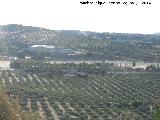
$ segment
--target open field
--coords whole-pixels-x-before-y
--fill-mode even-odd
[[[10,68],[10,61],[0,61],[0,69],[5,69],[3,70],[8,69]]]

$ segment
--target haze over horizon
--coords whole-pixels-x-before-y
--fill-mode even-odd
[[[21,24],[25,26],[33,26],[47,28],[53,30],[77,30],[86,31],[105,32],[128,33],[140,33],[145,34],[160,33],[160,18],[158,15],[160,1],[156,0],[149,1],[153,4],[149,5],[128,6],[124,6],[112,5],[111,6],[81,5],[79,2],[82,0],[67,0],[69,1],[61,0],[16,0],[12,1],[8,0],[1,0],[0,15],[0,25],[13,24]],[[133,1],[139,1],[135,0]],[[94,1],[96,0],[91,0]],[[123,0],[118,0],[121,1]]]

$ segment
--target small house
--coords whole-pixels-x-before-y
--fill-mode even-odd
[[[86,73],[82,72],[78,72],[76,73],[77,77],[84,78],[88,77],[88,75]]]

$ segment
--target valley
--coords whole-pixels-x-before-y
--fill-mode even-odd
[[[13,100],[17,100],[21,110],[26,113],[32,113],[38,116],[36,120],[117,120],[155,120],[155,113],[160,107],[160,48],[160,36],[153,34],[141,34],[119,33],[112,33],[106,32],[100,33],[96,32],[73,30],[52,30],[36,27],[12,24],[10,25],[4,25],[0,26],[0,86],[0,92],[5,91],[6,96]]]

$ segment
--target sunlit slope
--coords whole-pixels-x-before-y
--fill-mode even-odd
[[[159,44],[160,46],[160,36],[154,34],[152,35],[134,34],[114,33],[106,33],[108,32],[101,33],[85,31],[73,30],[51,30],[43,28],[37,27],[26,26],[18,25],[6,25],[4,26],[0,26],[0,53],[1,55],[5,55],[20,56],[20,54],[23,54],[23,50],[28,47],[32,45],[52,45],[56,47],[57,48],[67,48],[79,50],[84,50],[88,52],[90,57],[91,56],[98,56],[98,58],[103,59],[110,59],[115,60],[122,59],[124,60],[129,59],[127,60],[132,59],[148,61],[159,61],[160,59]]]

